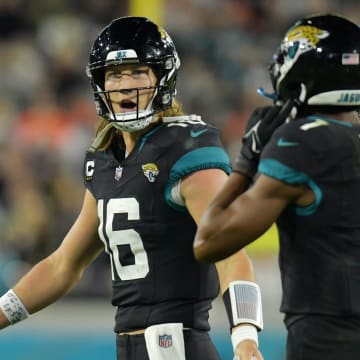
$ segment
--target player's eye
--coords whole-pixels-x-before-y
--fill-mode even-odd
[[[149,68],[147,67],[143,67],[141,68],[137,68],[132,71],[132,74],[136,76],[144,74],[148,74],[149,70]]]

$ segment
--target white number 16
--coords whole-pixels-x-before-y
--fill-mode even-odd
[[[140,220],[139,202],[134,198],[121,198],[119,199],[111,199],[107,202],[105,212],[104,211],[104,200],[98,200],[98,215],[100,220],[99,229],[99,236],[104,243],[106,252],[109,254],[111,263],[112,273],[112,279],[115,280],[115,272],[121,280],[128,280],[144,278],[148,274],[149,270],[148,258],[141,239],[140,234],[133,229],[113,230],[113,222],[115,214],[127,214],[129,220]],[[122,245],[129,245],[135,260],[135,263],[131,265],[122,265],[120,261],[118,247]],[[107,245],[106,237],[110,243]]]

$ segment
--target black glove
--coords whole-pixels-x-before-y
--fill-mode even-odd
[[[233,171],[238,172],[252,179],[256,173],[261,152],[275,130],[286,121],[292,119],[296,116],[298,102],[293,100],[289,100],[282,106],[271,106],[261,107],[254,110],[249,119],[245,128],[245,133],[242,139],[242,148],[233,168]]]

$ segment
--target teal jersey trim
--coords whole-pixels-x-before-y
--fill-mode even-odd
[[[330,123],[336,124],[348,127],[353,127],[353,125],[352,123],[339,120],[338,120],[331,118],[322,116],[318,116],[312,115],[307,117],[310,120],[314,121],[318,120],[322,120],[326,121]]]
[[[155,128],[151,130],[142,137],[139,148],[138,152],[141,152],[148,138],[156,132],[163,126],[161,124],[160,126],[156,126]]]
[[[231,172],[230,158],[223,148],[214,146],[215,147],[204,147],[193,150],[185,154],[179,159],[175,163],[171,169],[168,182],[165,191],[165,201],[173,208],[180,211],[187,211],[185,206],[182,206],[176,203],[172,200],[171,191],[175,183],[186,176],[196,171],[215,168],[223,170],[229,175]]]
[[[302,216],[308,216],[314,214],[318,208],[321,202],[323,196],[322,191],[315,181],[308,176],[304,173],[295,170],[289,167],[274,159],[264,159],[260,161],[259,168],[259,172],[263,174],[271,177],[288,184],[295,185],[304,184],[308,185],[310,189],[314,192],[315,196],[315,201],[310,205],[306,207],[299,207],[295,206],[295,210],[297,215]]]

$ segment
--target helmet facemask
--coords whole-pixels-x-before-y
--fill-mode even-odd
[[[153,102],[157,92],[157,86],[146,87],[116,90],[99,90],[94,93],[106,108],[106,117],[108,121],[112,122],[114,127],[121,131],[132,132],[141,130],[145,128],[153,121],[155,110],[153,107]],[[134,92],[135,90],[136,94],[134,104],[137,110],[124,112],[116,112],[113,105],[113,101],[111,99],[111,95],[115,93],[119,93]],[[139,109],[140,95],[142,91],[153,91],[153,95],[145,109]]]

